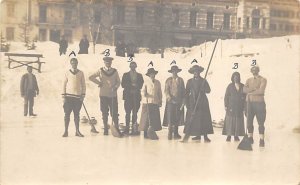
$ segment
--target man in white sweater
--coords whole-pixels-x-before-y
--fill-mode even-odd
[[[89,81],[90,80],[96,84],[97,84],[100,89],[100,108],[102,113],[102,117],[104,126],[104,135],[108,135],[108,120],[109,110],[111,114],[113,119],[114,127],[115,127],[117,131],[119,136],[122,137],[122,135],[119,129],[118,108],[117,91],[120,85],[120,80],[118,72],[116,69],[111,67],[113,58],[111,57],[104,57],[103,60],[105,65],[106,66],[99,69],[93,74],[89,77]]]
[[[67,137],[68,135],[68,128],[70,120],[70,115],[73,110],[74,116],[74,120],[76,129],[76,133],[75,135],[79,137],[83,137],[85,136],[81,134],[79,130],[79,115],[83,100],[85,96],[86,91],[86,87],[85,82],[84,73],[78,69],[77,68],[78,64],[78,60],[75,58],[70,59],[70,63],[72,67],[69,71],[66,72],[65,77],[63,88],[63,94],[62,94],[64,102],[63,109],[64,107],[65,117],[64,119],[65,123],[65,131],[63,135],[63,137]]]

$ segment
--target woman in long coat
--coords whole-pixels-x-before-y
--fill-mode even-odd
[[[159,81],[155,79],[155,75],[159,72],[153,69],[155,68],[149,68],[146,74],[149,78],[146,78],[143,86],[141,94],[142,96],[142,110],[140,122],[139,131],[144,131],[144,138],[148,138],[147,131],[150,126],[154,131],[158,131],[162,129],[161,123],[160,112],[159,108],[162,106],[162,96],[161,85]]]
[[[181,137],[178,132],[178,126],[180,126],[184,124],[184,112],[183,107],[185,92],[185,86],[184,81],[180,76],[179,78],[178,74],[181,70],[175,65],[171,67],[171,69],[167,72],[172,73],[172,77],[170,77],[166,80],[165,85],[166,105],[164,115],[163,126],[167,126],[169,130],[168,134],[168,138],[170,141],[173,137],[173,132],[174,134],[174,139],[181,139]]]
[[[211,89],[208,83],[205,79],[200,76],[200,73],[203,72],[204,68],[195,64],[193,67],[189,69],[189,73],[193,74],[195,76],[188,80],[186,87],[186,108],[187,106],[186,122],[184,130],[185,135],[182,142],[187,142],[190,136],[197,136],[192,139],[195,140],[200,140],[203,134],[205,142],[211,142],[207,135],[214,133],[212,125],[211,115],[210,111],[209,104],[206,93],[210,93]],[[198,102],[197,107],[195,107],[197,102],[198,96],[200,96]]]
[[[231,136],[234,136],[234,141],[239,141],[239,137],[237,136],[244,136],[245,132],[244,123],[244,114],[243,114],[245,102],[245,94],[243,93],[243,89],[244,85],[240,81],[240,73],[236,72],[235,71],[232,75],[231,79],[232,83],[229,84],[226,90],[225,96],[224,100],[226,113],[225,120],[225,121],[222,134],[227,136],[226,142],[227,141],[231,141]]]

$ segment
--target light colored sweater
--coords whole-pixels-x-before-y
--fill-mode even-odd
[[[117,89],[119,88],[120,84],[120,80],[119,75],[116,69],[114,68],[110,68],[109,70],[106,68],[101,68],[98,70],[88,78],[95,83],[100,87],[100,97],[116,97],[117,95]]]
[[[76,73],[72,72],[70,70],[65,73],[65,77],[63,85],[63,95],[71,97],[77,97],[84,96],[86,92],[86,87],[84,74],[82,71],[78,70]]]
[[[246,92],[249,97],[249,101],[252,102],[264,102],[264,95],[267,83],[267,80],[261,76],[259,75],[256,77],[252,77],[248,79],[247,80],[244,86],[243,91],[245,94]]]

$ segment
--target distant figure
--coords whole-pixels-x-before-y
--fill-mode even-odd
[[[133,42],[131,42],[127,44],[126,47],[127,57],[134,57],[135,51],[135,46]]]
[[[123,40],[118,40],[116,44],[116,49],[115,47],[116,55],[116,56],[125,57],[125,54],[126,46]]]
[[[76,131],[75,135],[79,137],[84,137],[85,136],[81,134],[79,130],[79,122],[80,120],[79,115],[85,95],[86,91],[86,88],[84,74],[82,71],[77,68],[78,64],[78,60],[75,58],[70,59],[71,69],[66,72],[63,87],[63,95],[62,93],[64,103],[63,106],[65,114],[64,120],[65,124],[65,131],[63,135],[63,137],[68,137],[68,130],[70,119],[70,115],[73,111],[74,115],[74,119],[76,130]]]
[[[62,37],[59,43],[59,49],[60,57],[63,53],[65,56],[68,46],[68,42],[65,38],[65,36],[62,36]]]
[[[227,142],[231,141],[231,136],[234,136],[234,141],[239,141],[239,137],[237,136],[244,136],[245,134],[244,119],[244,115],[245,95],[243,91],[244,84],[241,83],[240,74],[239,72],[234,72],[232,75],[231,79],[232,83],[229,84],[226,90],[224,101],[226,113],[224,125],[222,134],[227,136],[226,142],[227,140]]]
[[[244,93],[247,93],[247,97],[246,99],[247,103],[247,107],[248,109],[246,111],[247,115],[247,119],[248,135],[251,143],[253,144],[254,140],[253,139],[253,134],[254,128],[253,123],[255,115],[256,116],[259,127],[260,140],[259,144],[260,148],[265,146],[264,138],[265,128],[264,124],[266,117],[266,106],[264,98],[265,89],[267,84],[267,80],[263,77],[259,75],[260,68],[258,66],[254,66],[251,68],[251,72],[254,76],[248,79],[247,80],[243,90]]]
[[[78,54],[88,54],[89,42],[88,38],[87,40],[87,35],[84,35],[79,44],[79,50]]]
[[[158,72],[153,68],[149,68],[146,74],[149,77],[145,79],[145,82],[142,89],[142,93],[141,94],[143,98],[143,102],[141,116],[139,129],[140,131],[144,131],[144,138],[149,138],[147,132],[150,126],[154,131],[157,131],[162,130],[160,112],[160,110],[159,110],[162,105],[162,97],[161,84],[158,79],[156,81],[155,77]]]
[[[138,131],[133,128],[137,128],[137,114],[139,110],[140,106],[141,98],[141,90],[143,86],[144,82],[142,74],[138,73],[136,70],[137,66],[136,62],[131,62],[130,65],[130,71],[125,73],[123,75],[121,84],[124,89],[123,93],[124,105],[125,110],[126,114],[125,118],[126,120],[126,128],[124,132],[125,134],[129,134],[130,122],[130,118],[132,121],[132,129],[130,134],[133,135],[137,135]],[[132,113],[132,120],[131,117],[131,111]]]
[[[24,116],[27,116],[28,112],[28,108],[29,110],[29,116],[37,116],[37,115],[33,113],[34,99],[35,96],[39,94],[39,90],[37,80],[34,74],[32,74],[32,68],[33,67],[29,66],[27,68],[28,73],[24,74],[21,79],[21,83],[20,87],[21,95],[24,99]]]

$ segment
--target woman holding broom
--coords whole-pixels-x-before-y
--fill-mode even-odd
[[[149,78],[146,78],[141,92],[143,105],[142,106],[142,110],[140,124],[139,129],[140,131],[144,131],[144,138],[148,138],[153,140],[157,140],[158,138],[156,135],[155,131],[158,131],[162,129],[161,123],[160,112],[159,108],[162,106],[162,96],[161,85],[159,81],[155,79],[155,77],[158,72],[153,68],[149,68],[146,74]],[[152,133],[152,134],[148,136],[148,133]],[[155,137],[152,136],[154,135]]]

